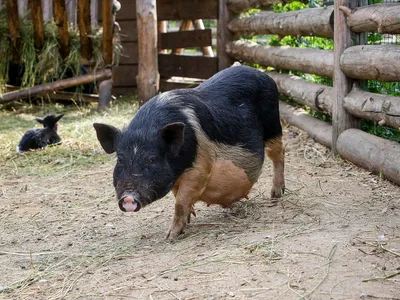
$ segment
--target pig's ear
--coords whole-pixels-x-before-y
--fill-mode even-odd
[[[174,123],[172,123],[168,124],[161,129],[161,135],[169,147],[170,152],[174,155],[177,156],[183,144],[184,140],[184,127],[185,127],[184,123],[178,122]]]
[[[96,131],[98,140],[105,151],[106,153],[110,154],[116,151],[116,146],[118,137],[120,133],[120,130],[113,126],[99,123],[94,123],[93,125]]]
[[[38,123],[43,124],[43,118],[36,117],[35,119]]]
[[[64,115],[65,114],[61,114],[59,115],[55,118],[54,123],[57,123]]]

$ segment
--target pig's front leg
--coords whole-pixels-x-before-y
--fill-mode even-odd
[[[176,199],[174,216],[173,221],[167,233],[166,238],[174,239],[183,232],[186,226],[190,221],[190,213],[195,216],[194,205],[200,198],[201,195],[204,191],[208,181],[211,170],[211,164],[205,163],[206,164],[199,165],[189,171],[184,173],[178,180],[173,189],[174,194]]]

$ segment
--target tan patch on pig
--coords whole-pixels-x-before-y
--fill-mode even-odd
[[[282,196],[282,191],[283,193],[285,188],[284,171],[284,149],[282,140],[282,136],[279,136],[265,143],[267,156],[272,160],[273,166],[273,185],[271,191],[271,198],[278,198]]]

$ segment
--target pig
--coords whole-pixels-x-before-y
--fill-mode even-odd
[[[57,116],[53,114],[49,114],[42,118],[35,118],[36,121],[42,124],[44,128],[32,129],[28,130],[23,136],[19,144],[16,149],[18,153],[26,151],[33,149],[38,149],[43,148],[47,146],[60,143],[61,139],[57,132],[57,122],[65,115],[63,114]]]
[[[159,94],[148,101],[139,109],[127,128],[122,131],[114,126],[98,123],[93,124],[99,141],[105,152],[110,154],[116,152],[117,160],[113,175],[113,181],[120,210],[127,212],[136,212],[153,202],[164,197],[171,191],[175,197],[175,211],[172,223],[165,237],[173,239],[180,235],[190,221],[190,214],[196,216],[194,206],[196,202],[203,201],[208,205],[217,204],[227,208],[240,199],[247,198],[249,192],[258,179],[262,170],[265,154],[272,160],[273,168],[272,198],[280,198],[285,189],[284,170],[284,151],[279,111],[278,91],[275,82],[265,73],[247,66],[233,66],[218,73],[196,87],[191,89],[179,89]]]

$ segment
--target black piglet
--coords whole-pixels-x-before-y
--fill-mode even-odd
[[[30,129],[25,133],[15,151],[20,152],[27,151],[31,149],[38,149],[43,148],[49,145],[55,144],[59,144],[61,142],[61,138],[57,133],[57,122],[65,115],[63,114],[56,116],[52,114],[46,116],[42,119],[43,118],[35,118],[36,121],[42,124],[44,128],[36,129]]]

